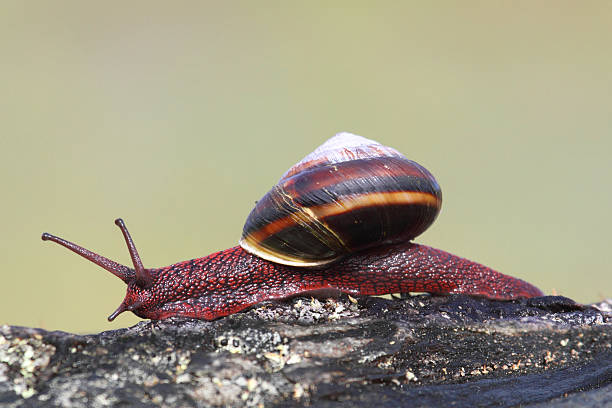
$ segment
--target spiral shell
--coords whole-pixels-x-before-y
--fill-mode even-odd
[[[333,262],[347,254],[378,245],[408,241],[422,233],[435,219],[441,208],[441,190],[435,179],[425,168],[408,159],[396,150],[365,138],[348,133],[338,133],[287,171],[280,180],[256,205],[247,218],[240,243],[245,250],[262,258],[282,264],[298,266],[318,266]]]

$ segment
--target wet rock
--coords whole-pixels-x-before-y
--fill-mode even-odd
[[[86,336],[21,327],[3,326],[0,330],[0,405],[10,407],[51,406],[97,407],[114,406],[334,406],[489,406],[604,406],[612,403],[612,301],[586,307],[561,296],[503,302],[465,296],[434,297],[421,295],[399,299],[365,298],[357,300],[347,297],[324,300],[297,298],[287,302],[263,304],[248,311],[211,322],[175,318],[162,321],[144,321],[130,328]]]

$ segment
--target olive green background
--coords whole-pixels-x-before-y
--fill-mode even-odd
[[[235,245],[251,207],[291,165],[338,131],[350,131],[395,147],[433,172],[442,186],[445,204],[436,224],[416,240],[452,252],[537,284],[547,293],[558,293],[586,303],[612,296],[611,208],[612,144],[612,7],[610,2],[536,1],[359,2],[338,2],[41,2],[3,1],[0,6],[1,94],[0,122],[2,206],[0,323],[82,332],[90,332],[132,325],[138,319],[127,312],[110,324],[105,319],[122,300],[126,287],[119,279],[58,246],[40,241],[42,231],[55,233],[127,265],[131,260],[113,218],[124,217],[147,267],[163,266]]]

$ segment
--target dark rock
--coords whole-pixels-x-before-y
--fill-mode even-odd
[[[559,407],[612,405],[612,314],[610,301],[587,307],[560,296],[503,302],[465,296],[434,297],[422,295],[399,299],[365,298],[356,300],[345,297],[323,301],[307,298],[261,305],[246,312],[211,322],[175,318],[162,321],[144,321],[131,328],[84,336],[28,328],[3,326],[0,331],[0,405],[10,407],[51,406],[100,407],[120,405],[141,407],[164,406],[369,406],[386,407],[409,406],[552,406]]]

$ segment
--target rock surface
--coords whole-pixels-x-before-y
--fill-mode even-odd
[[[49,406],[82,407],[131,406],[315,406],[319,407],[356,406],[396,407],[401,406],[536,406],[541,407],[612,406],[612,301],[585,307],[561,297],[545,297],[505,302],[462,296],[435,297],[421,295],[399,299],[366,298],[355,300],[347,297],[325,300],[298,298],[286,302],[265,304],[239,314],[211,322],[175,318],[162,321],[144,321],[130,328],[91,335],[79,335],[28,328],[3,326],[0,330],[0,405],[10,407]]]

